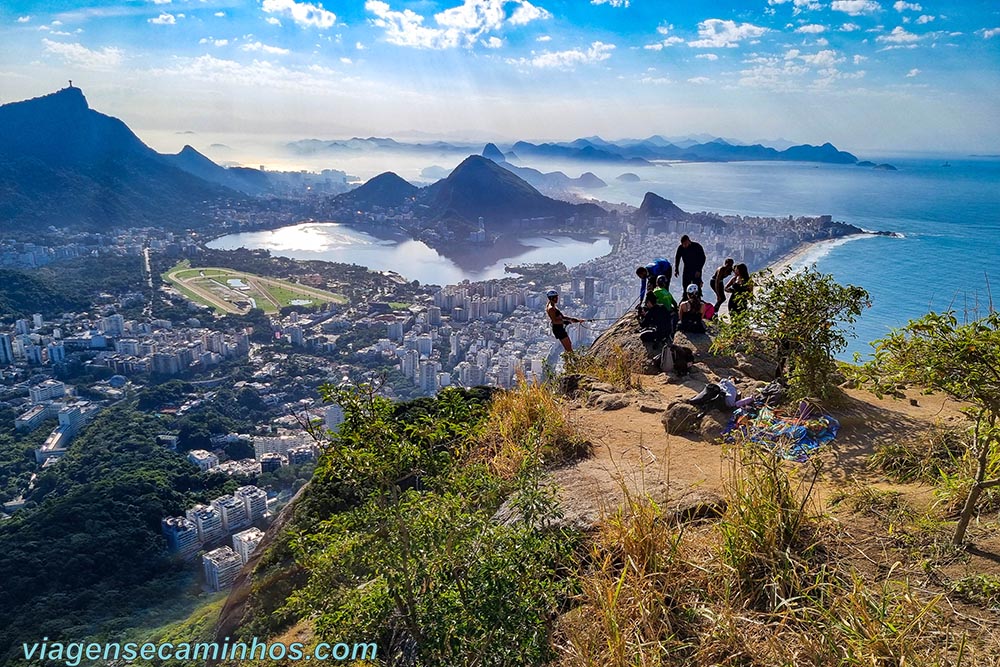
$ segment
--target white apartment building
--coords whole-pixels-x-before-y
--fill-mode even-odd
[[[219,460],[216,455],[208,451],[199,449],[190,451],[187,456],[188,460],[198,466],[201,471],[207,471],[219,465]]]
[[[186,511],[186,518],[195,524],[198,532],[199,540],[203,543],[209,543],[222,538],[225,534],[221,515],[218,509],[212,506],[200,505],[196,505]]]
[[[220,591],[231,586],[242,567],[243,563],[239,555],[228,546],[222,546],[203,555],[202,561],[206,582],[215,591]]]
[[[29,388],[29,394],[30,400],[34,403],[39,403],[63,397],[66,393],[66,385],[60,381],[49,379],[33,387]]]
[[[233,496],[222,496],[212,501],[212,506],[218,510],[221,519],[223,531],[229,533],[249,526],[250,522],[246,510],[246,506],[242,498],[238,498]]]
[[[246,564],[250,556],[260,543],[264,537],[264,533],[259,529],[255,527],[236,533],[232,537],[233,549],[239,556],[243,564]]]
[[[244,505],[247,517],[249,522],[253,522],[264,517],[267,510],[267,495],[263,490],[255,486],[249,485],[241,487],[234,492],[233,497],[241,501]]]
[[[163,534],[167,541],[169,550],[183,557],[189,556],[197,552],[201,545],[197,526],[187,518],[178,516],[179,517],[165,517],[161,522],[161,527]]]

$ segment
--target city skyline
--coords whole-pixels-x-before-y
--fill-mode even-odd
[[[598,134],[608,139],[701,133],[753,141],[779,138],[808,143],[830,141],[844,150],[997,152],[1000,144],[992,115],[1000,101],[1000,11],[986,3],[849,0],[766,0],[665,7],[641,0],[477,0],[344,2],[151,0],[146,2],[49,3],[16,0],[0,10],[0,100],[4,103],[52,92],[70,79],[84,89],[93,108],[120,117],[155,148],[174,151],[194,136],[239,135],[258,142],[379,135],[465,139],[567,139]]]

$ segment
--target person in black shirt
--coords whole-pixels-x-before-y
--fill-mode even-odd
[[[718,313],[721,306],[726,300],[727,296],[725,288],[727,279],[734,273],[734,259],[728,257],[723,264],[717,268],[710,282],[712,288],[716,295],[715,312]]]
[[[703,248],[699,243],[691,241],[688,235],[683,235],[675,254],[674,269],[674,275],[677,276],[680,272],[681,263],[683,260],[683,273],[682,282],[685,296],[689,285],[693,283],[698,285],[700,295],[703,282],[702,272],[707,259]]]
[[[672,340],[674,331],[674,320],[672,312],[658,302],[656,297],[652,292],[648,292],[645,299],[644,306],[640,312],[639,319],[640,329],[640,340],[647,345],[648,350],[659,350],[663,344]]]
[[[749,272],[748,267],[745,263],[737,264],[734,270],[734,274],[727,284],[726,291],[731,293],[728,303],[729,313],[736,314],[745,311],[748,303],[752,295],[753,287]]]

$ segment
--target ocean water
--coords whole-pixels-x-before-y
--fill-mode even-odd
[[[871,293],[873,305],[856,325],[857,338],[841,358],[850,359],[854,352],[871,352],[869,342],[929,311],[955,310],[960,318],[986,314],[989,304],[988,276],[995,306],[1000,307],[1000,158],[899,158],[885,157],[871,161],[892,163],[899,171],[891,172],[853,166],[781,163],[676,164],[668,168],[636,171],[644,181],[630,185],[614,181],[614,170],[599,175],[613,185],[592,194],[602,199],[637,204],[647,189],[672,200],[685,210],[777,216],[825,214],[869,230],[887,230],[901,233],[904,238],[868,237],[816,247],[805,260],[843,283],[862,286]]]
[[[871,293],[873,305],[855,326],[856,337],[841,357],[849,361],[855,352],[870,352],[869,342],[929,311],[955,310],[960,318],[986,314],[989,306],[989,279],[996,305],[1000,306],[1000,159],[951,156],[924,158],[861,155],[862,159],[895,164],[899,171],[883,171],[849,165],[762,162],[722,163],[680,163],[657,167],[588,166],[610,186],[585,193],[601,200],[638,205],[648,190],[672,200],[684,210],[781,217],[825,214],[865,229],[899,232],[903,238],[865,237],[816,246],[805,260],[845,284],[861,285]],[[210,247],[267,247],[277,254],[300,258],[355,262],[376,269],[394,269],[413,279],[440,284],[502,276],[505,262],[563,261],[571,265],[608,252],[607,240],[575,241],[567,238],[523,239],[516,247],[499,249],[489,258],[477,251],[462,257],[445,257],[420,243],[379,240],[338,225],[312,224],[281,230],[234,235],[211,242]],[[529,165],[546,171],[559,169],[572,176],[580,176],[580,165],[535,163]],[[616,179],[623,171],[635,172],[642,181],[630,184]],[[723,258],[708,257],[709,266]]]

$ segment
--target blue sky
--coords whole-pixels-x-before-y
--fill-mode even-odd
[[[92,107],[125,120],[139,133],[232,132],[249,136],[301,138],[420,132],[442,137],[566,139],[597,134],[609,138],[706,133],[752,140],[781,137],[806,142],[830,141],[847,150],[923,150],[1000,151],[1000,2],[980,0],[759,0],[752,2],[667,2],[663,0],[314,0],[135,0],[131,2],[5,0],[0,6],[0,101],[7,102],[52,92],[71,79],[86,92]]]

